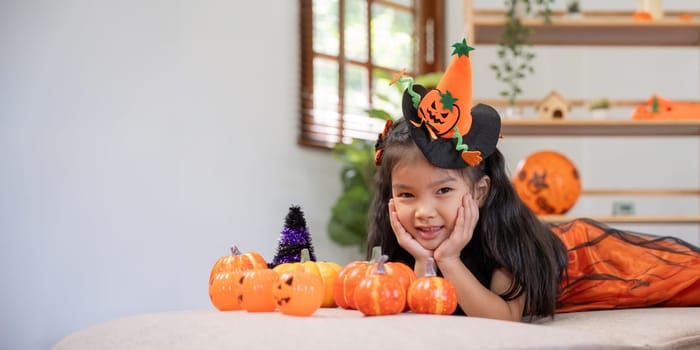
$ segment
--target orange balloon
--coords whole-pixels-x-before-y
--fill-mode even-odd
[[[550,214],[564,214],[574,206],[581,194],[581,182],[577,168],[572,161],[562,154],[554,151],[539,151],[528,156],[519,163],[512,180],[515,190],[523,202],[537,215]]]

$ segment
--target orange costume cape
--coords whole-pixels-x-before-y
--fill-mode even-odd
[[[558,301],[557,312],[566,312],[604,309],[661,306],[675,307],[684,306],[700,306],[700,248],[673,237],[663,237],[617,230],[588,219],[579,219],[571,222],[551,226],[552,230],[564,243],[569,253],[568,277],[565,275],[561,283],[561,293]]]

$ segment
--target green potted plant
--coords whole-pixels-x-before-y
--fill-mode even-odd
[[[611,106],[610,101],[606,98],[595,99],[590,101],[588,108],[590,112],[593,119],[607,119],[609,116],[609,111]]]
[[[344,246],[357,245],[360,250],[364,250],[367,238],[368,214],[372,194],[373,180],[376,169],[374,162],[375,151],[374,147],[375,141],[355,139],[349,144],[340,143],[336,144],[332,151],[333,157],[342,164],[341,174],[342,191],[331,209],[331,216],[327,228],[328,233],[332,241]],[[384,110],[372,109],[368,111],[370,117],[386,120],[392,117]]]
[[[542,18],[545,23],[551,23],[551,11],[550,6],[553,0],[505,0],[505,18],[504,29],[499,42],[497,54],[500,62],[496,64],[491,64],[490,68],[496,73],[496,79],[505,84],[505,88],[500,92],[500,96],[507,99],[509,109],[505,112],[507,116],[515,110],[516,98],[522,93],[521,80],[534,73],[532,62],[535,56],[530,39],[532,29],[522,25],[521,17],[537,15]],[[512,118],[518,115],[510,114]]]
[[[568,0],[566,5],[566,9],[567,15],[570,18],[578,18],[582,17],[580,5],[580,0]]]

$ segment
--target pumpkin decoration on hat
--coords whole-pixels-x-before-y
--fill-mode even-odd
[[[562,154],[554,151],[539,151],[528,156],[519,162],[512,181],[517,194],[526,205],[537,215],[552,214],[564,214],[574,206],[581,193],[581,182],[577,168],[571,160]]]
[[[414,84],[412,79],[403,76],[403,71],[396,76],[392,82],[409,83],[404,93],[402,105],[403,114],[411,126],[410,130],[412,138],[430,163],[438,167],[455,169],[478,165],[496,149],[496,144],[500,135],[500,117],[497,111],[488,105],[480,104],[472,107],[472,77],[471,60],[469,54],[474,48],[467,45],[466,39],[453,45],[453,58],[436,88],[429,90],[420,85]]]

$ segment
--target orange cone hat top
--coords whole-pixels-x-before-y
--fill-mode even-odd
[[[435,89],[430,90],[421,100],[418,106],[418,115],[427,125],[433,139],[438,136],[443,138],[450,139],[455,137],[455,131],[464,136],[470,130],[472,122],[471,110],[472,104],[472,69],[469,54],[474,48],[467,45],[466,39],[453,45],[453,58]]]
[[[474,49],[466,44],[466,39],[453,45],[453,57],[441,79],[435,88],[429,90],[418,84],[413,84],[410,78],[402,78],[400,73],[394,80],[409,83],[408,88],[404,91],[402,105],[403,115],[410,125],[410,133],[414,141],[430,163],[438,167],[456,169],[478,165],[496,150],[496,146],[500,133],[500,116],[493,107],[483,104],[472,105],[472,71],[470,53]]]

